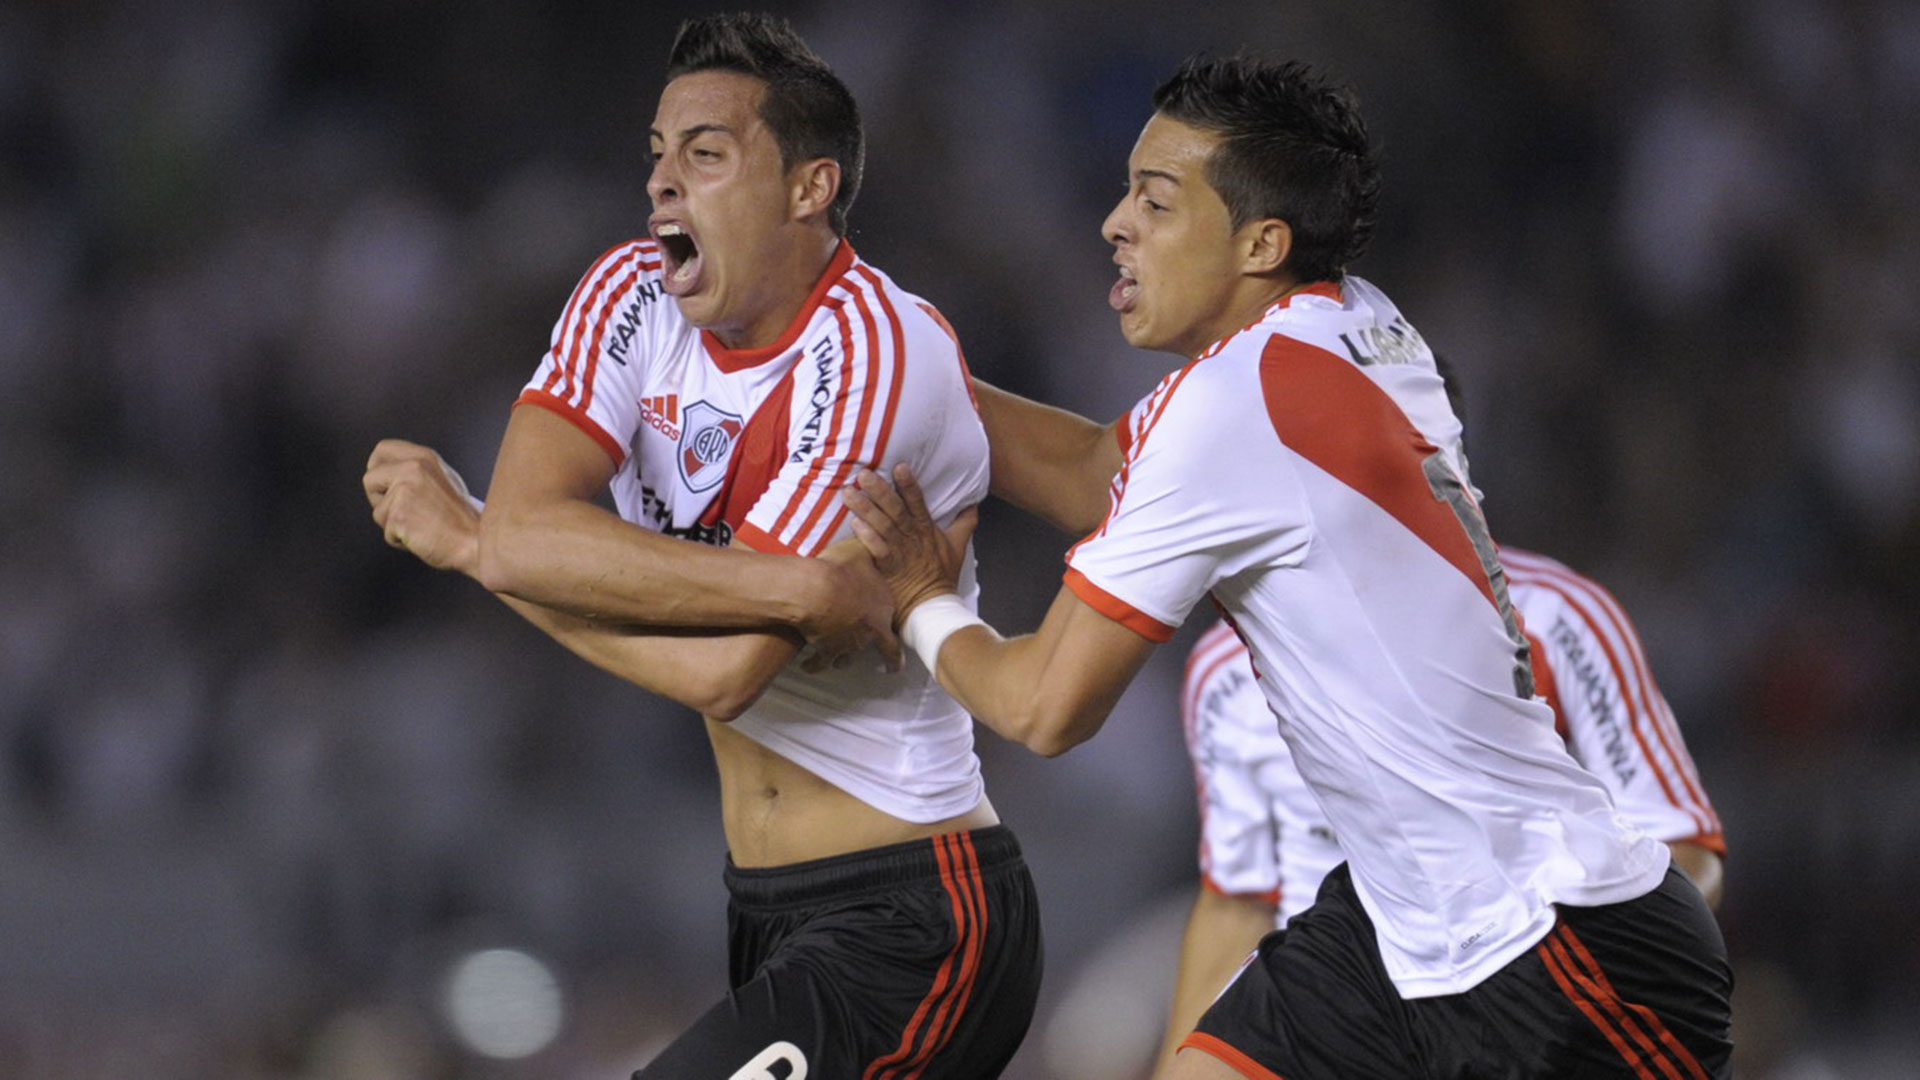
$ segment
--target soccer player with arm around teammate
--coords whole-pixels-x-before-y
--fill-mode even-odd
[[[841,80],[782,22],[763,15],[694,19],[675,38],[652,127],[649,236],[613,247],[590,267],[567,304],[543,360],[514,407],[483,509],[433,450],[392,440],[375,448],[364,486],[387,538],[433,565],[467,573],[569,649],[625,679],[702,711],[718,767],[728,859],[731,992],[638,1075],[650,1078],[765,1075],[993,1077],[1014,1053],[1029,1023],[1040,975],[1039,913],[1018,845],[987,801],[968,716],[911,657],[899,674],[870,651],[836,665],[799,662],[804,636],[823,637],[835,653],[876,609],[890,622],[891,597],[849,531],[838,493],[859,470],[904,464],[925,477],[934,512],[947,517],[985,496],[989,458],[957,340],[938,312],[857,256],[844,236],[864,154],[857,107]],[[958,591],[976,602],[969,555]],[[610,487],[617,514],[591,501]]]
[[[1163,86],[1128,163],[1128,192],[1103,225],[1121,273],[1109,296],[1129,343],[1186,359],[1104,439],[1099,425],[1004,396],[981,399],[990,441],[1032,437],[1045,451],[1026,475],[996,478],[996,491],[1058,523],[1082,526],[1103,488],[1109,507],[1069,554],[1065,584],[1035,633],[1005,639],[949,598],[968,521],[937,529],[909,469],[862,476],[846,499],[863,521],[856,530],[893,586],[904,640],[980,722],[1044,754],[1058,753],[1093,735],[1145,659],[1204,597],[1222,612],[1248,644],[1261,689],[1306,783],[1344,845],[1347,864],[1327,875],[1313,907],[1273,936],[1200,1021],[1162,1075],[1180,1080],[1487,1075],[1522,1077],[1726,1075],[1730,976],[1713,916],[1660,843],[1619,818],[1603,785],[1568,755],[1532,685],[1529,651],[1463,466],[1458,427],[1425,342],[1381,290],[1344,272],[1370,235],[1379,174],[1355,104],[1304,67],[1241,59],[1189,61]]]

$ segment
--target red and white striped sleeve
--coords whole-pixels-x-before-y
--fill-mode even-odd
[[[657,246],[650,240],[635,240],[616,246],[599,257],[577,284],[553,330],[549,347],[535,373],[516,400],[515,405],[531,404],[548,409],[573,423],[605,450],[617,468],[623,464],[639,423],[637,402],[648,317],[644,308],[667,301],[657,283],[661,262]]]
[[[908,327],[896,299],[880,276],[857,262],[827,294],[811,327],[802,338],[802,354],[793,368],[787,458],[734,534],[734,540],[758,550],[814,556],[841,534],[847,514],[839,493],[863,467],[879,469],[886,459],[907,381]],[[935,329],[920,315],[911,348],[931,347],[951,355],[954,347],[943,331]]]
[[[1118,595],[1105,582],[1104,567],[1114,549],[1123,564],[1130,553],[1123,545],[1109,539],[1117,523],[1135,518],[1137,505],[1155,503],[1163,491],[1184,491],[1185,447],[1180,436],[1149,443],[1148,436],[1153,433],[1194,364],[1189,364],[1169,374],[1121,421],[1116,436],[1124,450],[1122,463],[1109,485],[1109,510],[1097,527],[1067,551],[1064,584],[1084,602],[1155,643],[1167,642],[1204,588],[1184,579],[1203,577],[1191,569],[1181,576],[1185,594],[1160,604],[1136,603],[1132,596]],[[1162,582],[1172,579],[1160,574]],[[1149,479],[1140,481],[1143,471]]]
[[[1725,854],[1723,832],[1667,700],[1658,688],[1637,632],[1613,596],[1604,588],[1553,559],[1505,547],[1500,554],[1512,598],[1551,671],[1557,715],[1573,755],[1608,787],[1623,817],[1652,836],[1668,842],[1688,841]]]

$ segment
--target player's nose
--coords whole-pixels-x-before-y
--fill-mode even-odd
[[[1131,239],[1131,223],[1127,214],[1129,200],[1122,198],[1101,224],[1101,234],[1104,239],[1117,247]]]
[[[665,155],[654,162],[646,184],[646,190],[651,200],[657,205],[678,196],[678,178]]]

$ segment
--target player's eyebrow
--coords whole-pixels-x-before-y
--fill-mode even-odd
[[[680,132],[680,138],[682,142],[690,140],[702,134],[714,132],[732,135],[738,134],[733,129],[725,125],[716,123],[703,123],[687,127]],[[664,139],[657,128],[649,128],[649,134],[651,138]]]
[[[1177,186],[1181,184],[1180,178],[1172,173],[1163,170],[1147,168],[1137,169],[1134,175],[1137,181],[1141,182],[1155,178],[1163,179]]]

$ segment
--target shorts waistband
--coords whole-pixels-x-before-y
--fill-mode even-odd
[[[931,837],[814,860],[766,868],[741,868],[728,861],[723,877],[734,904],[763,908],[822,903],[871,892],[938,880],[976,866],[981,873],[1022,863],[1020,846],[1010,829],[1003,824]]]

